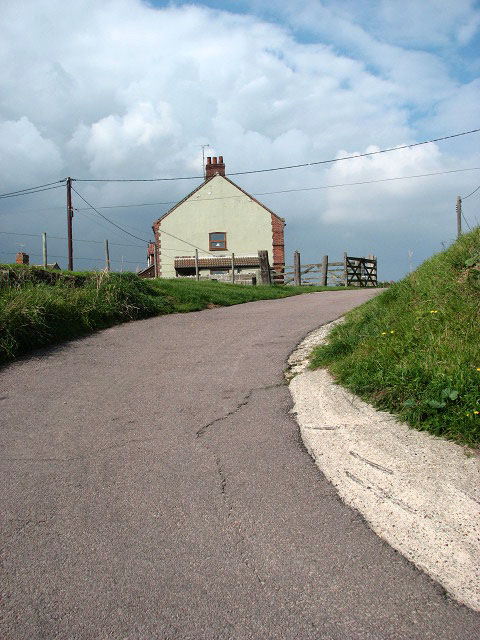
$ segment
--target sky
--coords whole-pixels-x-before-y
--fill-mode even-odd
[[[57,181],[69,176],[74,177],[74,264],[79,270],[104,267],[104,238],[108,238],[113,269],[133,270],[146,265],[145,241],[152,238],[152,222],[202,182],[202,144],[207,155],[224,157],[227,174],[334,159],[417,143],[480,128],[480,3],[469,0],[376,0],[308,0],[271,3],[263,0],[213,2],[147,2],[140,0],[4,0],[0,9],[0,95],[0,194]],[[396,280],[456,239],[456,196],[466,197],[480,184],[480,132],[386,153],[299,168],[231,176],[234,181],[286,220],[285,232],[287,265],[297,249],[303,262],[318,262],[325,253],[334,261],[348,255],[377,255],[380,280]],[[17,251],[29,252],[32,262],[41,263],[41,233],[46,231],[49,259],[66,267],[66,193],[63,187],[14,198],[0,198],[0,262],[13,261]],[[463,201],[464,228],[476,226],[480,220],[480,190]],[[100,179],[135,179],[192,177],[196,179],[149,182],[89,182]],[[137,237],[125,234],[87,206],[81,196],[107,218]]]

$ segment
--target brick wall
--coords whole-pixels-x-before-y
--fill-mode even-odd
[[[161,246],[161,242],[159,230],[160,226],[160,222],[154,222],[153,227],[155,242],[157,249],[157,269],[158,277],[162,277],[161,264],[161,251],[160,253]],[[155,254],[154,259],[155,261]]]
[[[285,221],[271,213],[273,248],[273,269],[279,273],[283,273],[285,265],[284,235]]]

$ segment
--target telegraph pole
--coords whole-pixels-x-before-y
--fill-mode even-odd
[[[458,196],[457,199],[456,211],[457,215],[457,238],[459,238],[462,232],[461,229],[462,204],[462,200],[460,196]]]
[[[106,270],[109,274],[110,270],[110,265],[109,250],[108,239],[105,239],[105,248],[106,266]]]
[[[69,176],[66,183],[67,189],[67,226],[68,248],[68,269],[73,272],[73,250],[72,227],[73,209],[72,205],[71,184],[71,179]]]

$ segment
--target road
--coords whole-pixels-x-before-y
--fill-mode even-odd
[[[346,507],[303,449],[297,424],[289,413],[292,402],[282,374],[288,354],[311,329],[332,320],[372,295],[371,291],[322,293],[156,318],[116,327],[53,349],[42,351],[0,370],[2,582],[0,635],[3,639],[70,638],[206,638],[332,638],[478,638],[480,616],[448,599],[442,589],[378,538],[356,512]]]

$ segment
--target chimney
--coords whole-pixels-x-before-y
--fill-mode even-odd
[[[16,264],[23,264],[28,265],[29,263],[29,255],[25,253],[21,252],[17,252],[16,257]]]
[[[225,176],[225,165],[223,161],[223,156],[219,156],[217,161],[217,157],[207,157],[206,172],[206,179],[217,175]]]

